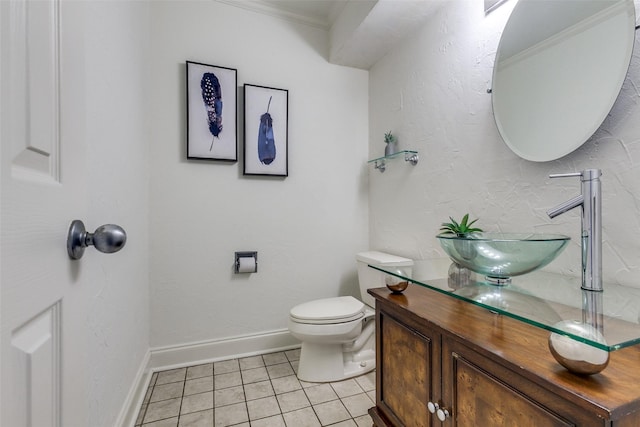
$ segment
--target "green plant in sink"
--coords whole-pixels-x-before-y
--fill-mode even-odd
[[[463,217],[459,223],[451,217],[449,217],[451,221],[450,223],[442,223],[440,228],[441,234],[446,235],[452,234],[459,237],[463,237],[469,234],[477,232],[482,232],[483,230],[479,228],[471,226],[479,219],[475,219],[469,222],[469,215],[467,212]]]
[[[458,237],[466,237],[474,233],[484,231],[480,228],[472,226],[478,220],[475,219],[469,222],[469,215],[467,212],[459,222],[449,216],[451,222],[446,222],[441,224],[440,235],[448,236],[450,235]],[[470,284],[472,280],[472,275],[470,270],[460,265],[452,259],[452,263],[448,272],[448,282],[450,287],[454,289],[459,289]],[[464,259],[470,260],[474,258],[476,254],[475,248],[471,245],[469,241],[459,241],[455,240],[453,244]]]
[[[469,215],[467,212],[459,222],[458,222],[450,216],[451,223],[442,223],[440,228],[441,234],[446,236],[451,235],[462,238],[467,237],[472,237],[473,233],[482,232],[483,230],[477,227],[473,227],[473,224],[479,219],[475,219],[469,222]],[[464,259],[471,260],[475,257],[476,251],[473,245],[471,245],[469,241],[463,240],[458,241],[457,238],[453,243],[457,250]]]

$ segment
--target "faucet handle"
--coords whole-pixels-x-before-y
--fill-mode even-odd
[[[600,169],[587,169],[580,172],[576,172],[553,174],[549,174],[549,178],[577,177],[581,177],[581,181],[588,181],[595,180],[599,179],[602,174]]]
[[[549,178],[554,178],[573,177],[580,177],[582,176],[582,172],[573,172],[569,173],[565,173],[551,174],[550,173]]]

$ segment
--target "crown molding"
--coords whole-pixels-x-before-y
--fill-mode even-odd
[[[273,4],[263,0],[214,0],[218,2],[262,14],[275,17],[321,29],[328,31],[331,27],[331,23],[328,18],[317,17],[299,13],[298,12],[274,5]]]

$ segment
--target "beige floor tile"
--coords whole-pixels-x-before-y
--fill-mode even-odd
[[[358,427],[354,420],[350,419],[334,424],[332,424],[331,427]]]
[[[280,394],[296,390],[301,390],[302,388],[299,381],[295,375],[291,375],[283,377],[277,378],[272,379],[272,383],[274,390],[276,394]]]
[[[373,401],[364,393],[351,396],[341,399],[343,404],[353,418],[367,414],[369,409],[375,405]]]
[[[207,363],[209,364],[198,365],[187,368],[186,378],[187,380],[192,379],[209,376],[213,375],[213,363]]]
[[[165,419],[145,424],[143,424],[143,427],[176,427],[178,424],[178,417],[172,417],[174,418]]]
[[[177,416],[179,413],[181,402],[181,398],[176,398],[158,402],[150,403],[147,408],[143,423],[147,423]]]
[[[273,365],[267,365],[267,369],[270,379],[278,378],[291,375],[296,375],[291,366],[287,361],[286,363],[275,364]]]
[[[222,374],[239,371],[240,369],[238,359],[234,359],[230,360],[218,362],[215,362],[213,370],[215,375]]]
[[[364,415],[354,419],[354,420],[358,427],[370,427],[373,425],[373,421],[371,417],[368,415]]]
[[[154,386],[153,385],[149,385],[146,392],[143,402],[144,404],[149,403],[151,395],[153,391]]]
[[[275,395],[273,388],[270,381],[264,381],[262,382],[244,385],[244,389],[247,402],[248,401]]]
[[[286,427],[284,420],[282,415],[277,415],[265,418],[257,420],[251,421],[251,427]]]
[[[375,370],[369,373],[355,378],[354,379],[358,384],[364,391],[370,391],[375,390],[376,386],[376,381]]]
[[[304,390],[312,405],[339,399],[337,395],[333,389],[330,384],[320,384],[312,387],[306,388]]]
[[[232,404],[240,403],[245,401],[245,395],[244,390],[242,386],[237,386],[214,391],[214,407],[224,406]]]
[[[245,403],[240,403],[232,405],[225,406],[218,408],[216,408],[214,416],[215,420],[215,427],[224,427],[234,425],[245,422],[249,421],[247,410],[247,407]]]
[[[289,361],[288,360],[284,352],[276,352],[278,353],[273,353],[262,355],[264,361],[266,366],[271,365],[284,363]]]
[[[291,392],[277,395],[276,397],[282,413],[285,413],[300,409],[311,406],[309,401],[303,390],[298,390]]]
[[[241,371],[241,373],[243,384],[248,384],[266,380],[268,380],[269,376],[265,367],[259,367],[245,370]]]
[[[155,384],[156,386],[173,382],[184,381],[186,374],[186,368],[181,368],[159,372],[158,373],[157,379]]]
[[[185,381],[184,395],[191,395],[213,390],[213,376],[207,376],[203,377]]]
[[[182,402],[180,413],[183,414],[201,411],[211,409],[213,408],[213,391],[203,393],[186,396],[183,397]]]
[[[182,397],[184,386],[184,382],[175,382],[162,385],[158,385],[154,387],[150,400],[150,402],[156,402],[169,399],[178,397]]]
[[[303,388],[307,388],[317,386],[324,383],[312,382],[308,382],[301,380],[299,380]]]
[[[180,416],[178,427],[214,427],[214,409],[203,411],[186,414]]]
[[[300,349],[197,365],[153,373],[135,424],[136,427],[317,427],[325,426],[338,427],[371,427],[372,421],[367,411],[375,404],[375,371],[359,377],[334,383],[312,383],[298,380],[295,374],[299,361]]]
[[[240,368],[241,370],[250,369],[261,367],[265,366],[262,356],[258,355],[259,356],[255,356],[243,358],[239,359]]]
[[[367,394],[372,401],[375,402],[376,402],[376,390],[371,390],[373,391],[368,391]]]
[[[297,361],[299,360],[301,351],[300,349],[297,349],[293,350],[285,351],[285,354],[287,358],[290,362]]]
[[[134,425],[137,426],[141,425],[143,421],[143,418],[144,416],[148,405],[147,404],[143,404],[140,409],[138,413],[138,415]]]
[[[241,385],[242,385],[242,380],[240,372],[227,373],[214,376],[214,389],[218,390],[219,389]]]
[[[349,419],[350,415],[344,406],[339,400],[337,400],[315,405],[313,408],[317,415],[320,421],[322,426],[326,426],[332,424]]]
[[[330,383],[332,387],[335,391],[337,395],[341,398],[357,394],[363,393],[363,390],[354,379],[350,379],[342,381]]]
[[[249,401],[246,402],[250,421],[251,421],[279,414],[280,410],[276,398],[273,396]]]
[[[320,421],[318,419],[314,411],[311,407],[282,414],[284,419],[287,427],[321,427]]]

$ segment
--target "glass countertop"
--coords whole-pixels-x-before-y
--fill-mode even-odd
[[[501,286],[482,281],[479,275],[466,286],[451,286],[448,279],[427,279],[405,277],[403,271],[391,268],[387,269],[369,265],[369,267],[410,282],[487,309],[492,312],[510,317],[606,351],[610,352],[640,343],[640,288],[605,283],[603,292],[586,291],[581,289],[581,279],[543,271],[538,271],[514,278],[511,284]],[[578,331],[574,328],[567,327],[568,323],[575,325],[579,324],[588,327]],[[587,329],[591,329],[593,333],[583,333]]]

